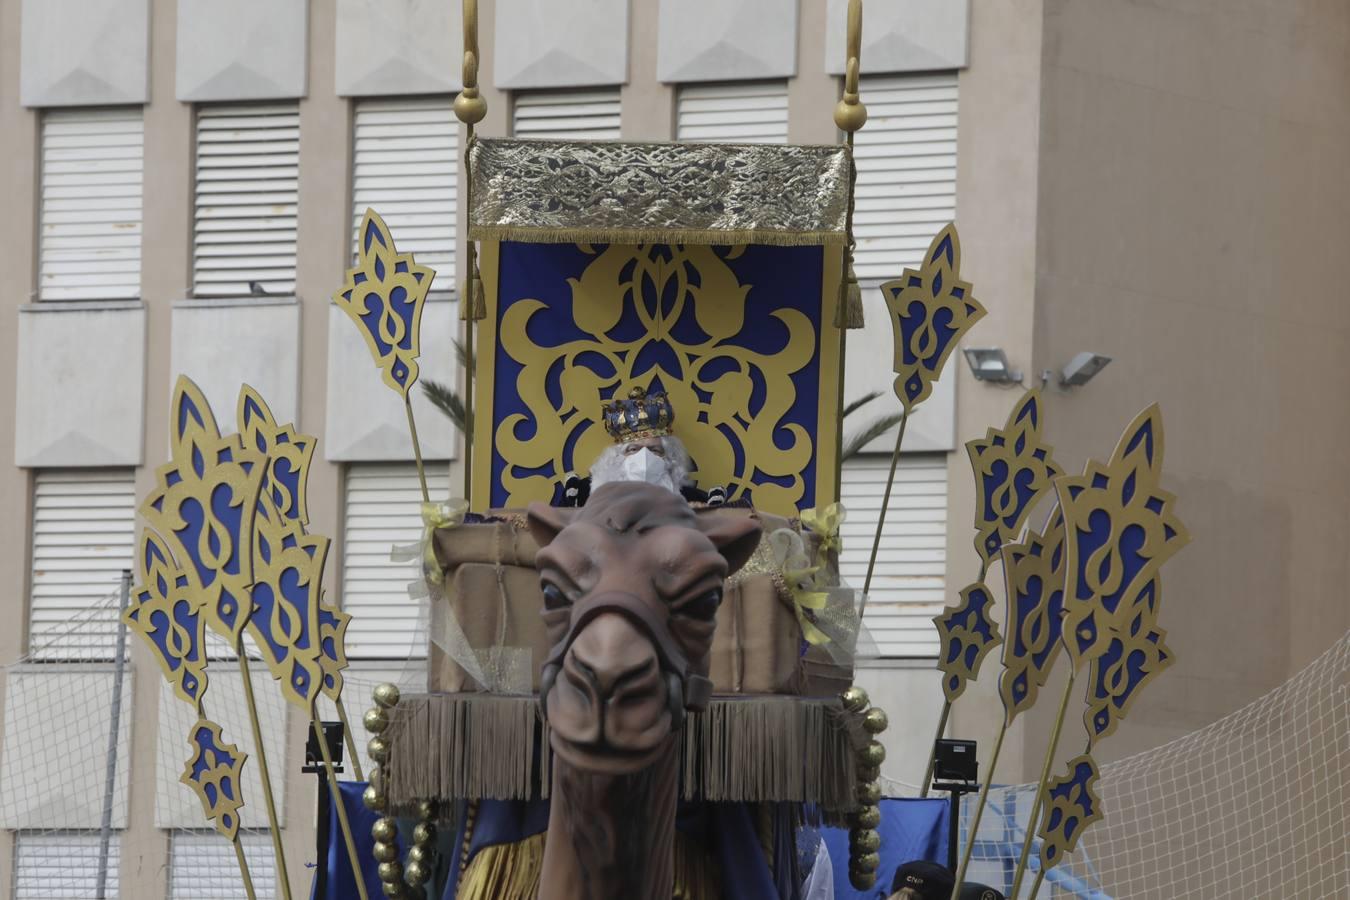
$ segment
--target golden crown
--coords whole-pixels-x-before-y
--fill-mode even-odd
[[[672,434],[674,414],[673,409],[665,392],[659,391],[648,393],[644,387],[638,386],[630,390],[626,398],[614,399],[603,405],[604,427],[617,443]]]

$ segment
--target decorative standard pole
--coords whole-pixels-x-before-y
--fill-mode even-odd
[[[111,717],[106,758],[105,785],[100,830],[100,845],[95,896],[100,900],[106,900],[106,892],[113,806],[116,778],[117,747],[119,735],[126,656],[126,624],[123,618],[129,605],[132,576],[131,569],[122,570],[119,592],[119,613],[115,651],[115,662],[111,710]]]
[[[487,105],[478,88],[479,47],[478,40],[478,0],[463,0],[463,39],[464,51],[462,76],[463,88],[452,105],[456,116],[466,127],[467,133],[464,156],[466,208],[470,231],[466,243],[468,265],[464,291],[460,304],[460,314],[465,326],[464,467],[464,498],[471,498],[474,421],[474,401],[475,335],[477,321],[486,316],[486,302],[477,261],[477,248],[472,236],[473,196],[473,153],[476,141],[475,125],[486,116]]]

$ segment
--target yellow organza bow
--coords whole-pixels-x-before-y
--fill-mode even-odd
[[[779,564],[784,581],[792,597],[794,612],[802,631],[803,638],[813,646],[829,642],[829,637],[816,626],[807,611],[816,612],[824,609],[829,597],[828,592],[814,590],[814,579],[822,566],[809,564],[801,535],[788,529],[779,529],[770,536],[770,545]]]
[[[468,501],[460,499],[452,499],[445,502],[422,502],[421,513],[424,529],[421,539],[424,576],[436,584],[443,582],[444,574],[436,558],[434,548],[434,531],[443,528],[454,528],[462,524],[468,509]]]
[[[819,535],[821,549],[838,551],[842,548],[839,533],[840,526],[845,520],[846,511],[843,506],[836,502],[822,509],[811,508],[802,512],[800,518],[803,525]]]

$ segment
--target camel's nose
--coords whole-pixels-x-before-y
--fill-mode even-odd
[[[601,704],[626,697],[633,692],[649,688],[653,682],[659,685],[658,660],[649,640],[622,615],[615,613],[605,613],[595,619],[584,628],[573,643],[565,670],[572,680],[582,679],[587,683],[578,687],[590,690]]]

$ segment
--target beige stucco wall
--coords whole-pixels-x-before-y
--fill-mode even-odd
[[[1050,392],[1047,435],[1067,468],[1109,453],[1124,424],[1152,400],[1161,401],[1166,427],[1165,487],[1179,495],[1177,509],[1195,539],[1165,570],[1162,621],[1179,661],[1158,686],[1144,693],[1122,731],[1100,746],[1106,759],[1151,747],[1217,719],[1287,679],[1350,628],[1350,603],[1344,594],[1347,481],[1342,450],[1350,433],[1350,407],[1344,402],[1350,311],[1347,305],[1350,130],[1350,9],[1343,4],[1256,0],[1234,4],[1120,3],[1109,0],[1046,0],[1039,172],[1034,370],[1058,367],[1081,349],[1116,358],[1091,384],[1072,393]]]

